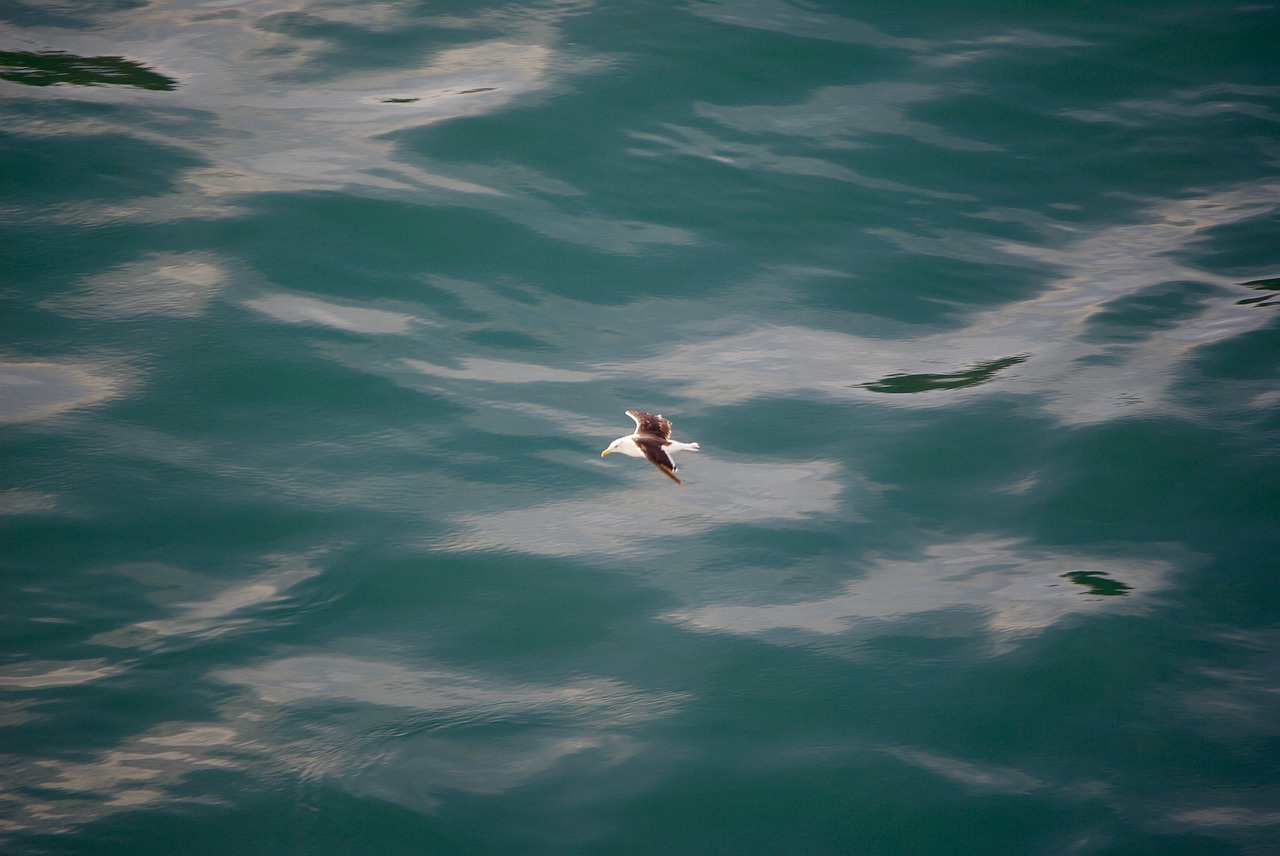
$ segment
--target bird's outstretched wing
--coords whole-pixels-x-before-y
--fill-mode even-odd
[[[673,459],[664,446],[663,441],[650,436],[641,436],[634,441],[644,454],[646,459],[675,482],[683,487],[683,483],[675,474],[678,468]]]
[[[672,428],[671,423],[660,415],[653,415],[635,410],[629,410],[625,413],[634,420],[637,426],[636,433],[640,435],[651,434],[666,440],[670,438]]]

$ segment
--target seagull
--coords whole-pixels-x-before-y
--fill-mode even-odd
[[[699,443],[687,443],[671,440],[671,423],[661,415],[653,415],[635,410],[629,410],[625,412],[636,424],[636,431],[630,435],[616,439],[601,453],[601,457],[617,452],[628,456],[645,458],[671,479],[683,487],[683,483],[675,474],[678,468],[670,453],[677,451],[700,451]]]

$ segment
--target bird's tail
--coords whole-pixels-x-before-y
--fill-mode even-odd
[[[696,442],[691,442],[693,443],[681,444],[680,451],[700,451],[700,445]]]

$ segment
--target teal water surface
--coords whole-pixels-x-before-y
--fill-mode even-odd
[[[120,854],[1270,854],[1280,846],[1280,191],[1280,6],[1264,3],[543,2],[514,4],[237,0],[65,4],[20,0],[0,5],[0,594],[0,853]],[[679,487],[643,461],[599,452],[631,429],[627,408],[666,414],[682,441]]]

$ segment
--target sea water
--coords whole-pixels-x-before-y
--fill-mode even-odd
[[[19,0],[0,9],[0,852],[18,854],[1274,854],[1280,839],[1280,11],[1274,3],[642,2],[344,2],[340,0],[168,0],[82,4]],[[664,414],[699,451],[679,454],[681,488],[644,461],[598,453],[633,427],[625,409]]]

